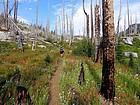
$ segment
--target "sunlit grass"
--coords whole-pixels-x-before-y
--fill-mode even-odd
[[[93,61],[86,59],[84,60],[77,57],[72,57],[68,55],[64,60],[63,58],[63,71],[61,77],[60,86],[61,84],[61,92],[60,96],[61,100],[61,104],[66,105],[70,105],[68,104],[75,101],[72,100],[75,100],[73,93],[70,92],[68,86],[68,84],[72,85],[80,94],[80,97],[87,100],[88,104],[93,105],[100,105],[101,103],[100,91],[101,85],[102,67],[102,65],[97,63],[98,64],[94,64]],[[132,69],[121,64],[117,64],[116,67],[115,80],[116,86],[115,84],[116,89],[115,104],[124,105],[136,105],[140,104],[140,98],[139,100],[140,91],[139,93],[140,81],[140,76],[134,77],[135,76],[135,72]],[[83,85],[79,86],[78,83],[78,76],[81,68],[80,67],[80,63],[83,62],[84,62],[85,79],[85,83]]]

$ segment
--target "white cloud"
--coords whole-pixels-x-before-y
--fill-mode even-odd
[[[29,10],[32,10],[32,8],[29,8]]]
[[[84,25],[84,21],[85,13],[84,15],[82,4],[79,4],[75,6],[75,11],[73,20],[74,18],[74,24],[75,34],[79,34],[79,29],[82,35]],[[140,17],[140,12],[139,10],[140,6],[140,2],[139,0],[135,0],[135,2],[134,0],[132,4],[132,1],[130,4],[129,2],[130,14],[132,17],[132,24],[135,23],[135,16],[137,13],[137,17]],[[127,2],[126,0],[122,0],[122,12],[121,19],[120,23],[121,27],[124,27],[124,17],[128,17],[127,16]],[[115,12],[114,10],[114,14],[115,30],[116,28],[118,19],[119,9],[119,4],[120,6],[119,0],[114,0],[114,6]],[[89,1],[85,3],[86,12],[90,15],[90,1],[88,0]],[[59,3],[59,5],[55,7],[57,7],[57,13],[59,14],[63,13],[59,11],[62,11],[62,7]],[[71,16],[71,8],[66,8],[67,10],[65,11],[69,11],[66,13],[70,15],[68,16]],[[128,22],[127,24],[128,19],[126,18],[126,29],[128,26]],[[137,22],[140,23],[140,18],[137,18]],[[93,7],[93,15],[94,13],[94,5]],[[95,4],[94,2],[93,4]],[[61,8],[58,8],[59,7]]]

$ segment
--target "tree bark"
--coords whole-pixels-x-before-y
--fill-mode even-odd
[[[18,0],[14,0],[14,22],[17,23],[17,19],[18,7]]]
[[[9,0],[7,0],[6,3],[6,18],[5,16],[6,20],[6,27],[8,31],[8,20],[9,16],[8,18],[9,5]]]
[[[135,27],[134,34],[137,34],[137,13],[135,16]]]
[[[47,36],[51,35],[50,34],[50,5],[49,0],[48,1],[48,9],[47,22]]]
[[[71,14],[72,16],[70,20],[70,39],[69,46],[72,44],[73,40],[74,28],[73,16],[74,14],[74,0],[72,0],[72,13]]]
[[[127,8],[128,20],[128,33],[130,38],[130,32],[131,34],[130,29],[131,31],[130,26],[130,20],[129,11],[129,7],[128,0],[127,1]]]
[[[120,29],[119,31],[120,27],[120,23],[121,17],[121,7],[122,9],[121,4],[121,0],[120,1],[120,9],[118,19],[117,28],[116,32],[117,30],[116,35],[117,35],[116,40],[116,44],[118,44],[119,33]]]
[[[115,88],[114,76],[115,70],[115,40],[114,23],[114,13],[113,0],[102,0],[102,4],[103,8],[102,6],[103,16],[103,47],[102,45],[103,49],[103,63],[102,74],[102,78],[101,91],[100,91],[102,96],[106,99],[109,99],[110,103],[110,104],[114,104]]]
[[[92,4],[92,0],[91,1],[91,6],[90,4],[91,12],[91,43],[93,43],[93,35],[94,37],[93,32],[93,15]]]
[[[95,39],[94,43],[95,47],[95,62],[98,63],[96,62],[100,63],[100,20],[99,9],[99,5],[96,4],[95,9]]]
[[[85,10],[84,4],[84,0],[83,1],[83,10],[86,16],[86,18],[87,22],[86,20],[87,26],[86,24],[87,30],[87,42],[89,42],[89,16]]]

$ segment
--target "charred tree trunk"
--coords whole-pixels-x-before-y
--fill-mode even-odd
[[[99,5],[96,4],[95,9],[95,42],[94,40],[95,48],[95,62],[98,63],[96,62],[100,63],[100,20],[99,9]]]
[[[114,23],[114,13],[113,0],[103,0],[102,2],[103,10],[102,8],[103,14],[103,60],[102,77],[101,92],[102,97],[109,100],[110,104],[114,104],[115,88],[114,76],[115,70],[115,40]]]
[[[78,84],[81,85],[82,85],[85,80],[84,75],[84,70],[83,63],[81,63],[81,68],[80,73],[78,79]]]
[[[86,28],[87,32],[87,42],[89,42],[89,16],[85,10],[84,4],[84,0],[83,1],[83,10],[86,16],[86,18],[87,22],[86,20],[87,26],[86,24],[87,30]]]

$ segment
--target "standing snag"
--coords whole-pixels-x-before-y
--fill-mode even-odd
[[[81,68],[80,73],[78,79],[78,84],[80,85],[85,81],[84,76],[84,70],[83,63],[81,63]]]
[[[115,40],[114,23],[114,15],[113,0],[102,0],[102,4],[103,8],[102,6],[103,16],[103,61],[102,76],[101,93],[102,97],[106,99],[107,100],[109,100],[110,104],[114,104],[115,90],[115,84],[114,80],[115,70]]]
[[[95,62],[96,62],[100,63],[100,17],[99,10],[100,6],[96,4],[95,9],[95,37],[94,41],[95,49]]]
[[[86,20],[87,26],[86,24],[87,30],[87,40],[89,43],[89,16],[85,10],[84,1],[84,0],[83,1],[83,10],[86,16],[87,22]]]

